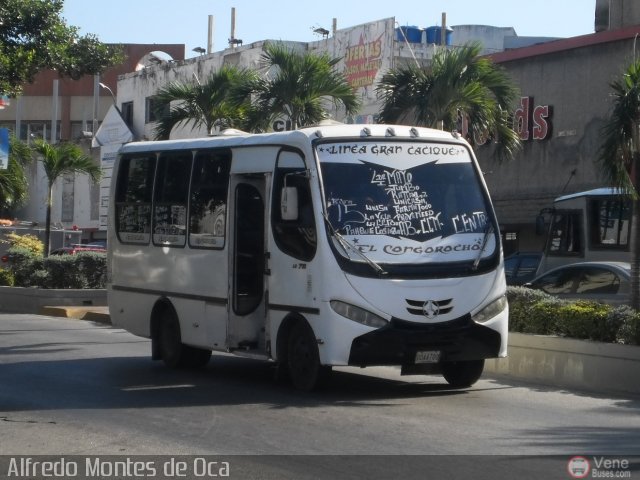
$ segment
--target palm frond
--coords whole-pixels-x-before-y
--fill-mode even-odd
[[[517,90],[503,68],[497,66],[485,58],[480,58],[481,46],[475,42],[458,49],[438,51],[428,67],[406,66],[391,70],[384,75],[376,90],[378,97],[381,101],[380,118],[381,123],[402,123],[435,128],[441,123],[445,129],[456,129],[460,114],[468,117],[472,135],[468,138],[473,142],[473,138],[490,133],[497,139],[496,158],[501,159],[512,157],[520,147],[520,141],[509,125],[509,119],[504,112],[509,111],[517,96]]]
[[[270,43],[265,46],[261,59],[262,65],[265,75],[262,82],[257,85],[251,117],[255,128],[259,124],[263,129],[265,124],[279,117],[284,117],[291,121],[292,128],[317,123],[328,116],[327,106],[331,104],[335,107],[344,109],[346,116],[356,113],[361,103],[342,73],[337,72],[334,67],[341,59],[331,58],[326,54],[314,54],[296,51],[287,47],[280,43]],[[258,120],[260,114],[264,119]]]
[[[256,74],[246,69],[241,69],[231,66],[224,66],[217,71],[208,76],[204,84],[197,81],[191,83],[173,82],[159,90],[155,97],[161,105],[170,105],[159,113],[154,130],[155,139],[168,139],[173,129],[178,126],[187,127],[194,129],[206,128],[207,133],[211,133],[215,127],[226,128],[237,128],[244,129],[247,123],[248,113],[250,106],[250,97],[255,88]]]
[[[630,174],[634,168],[640,169],[640,60],[636,60],[626,70],[620,79],[613,81],[610,85],[612,91],[613,107],[609,118],[602,128],[601,133],[603,140],[598,152],[598,162],[600,170],[610,185],[625,190],[637,198],[639,185],[634,185]]]

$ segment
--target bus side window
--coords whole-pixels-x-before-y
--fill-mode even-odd
[[[153,241],[154,245],[171,246],[184,246],[186,241],[186,216],[189,181],[193,155],[191,151],[162,153],[157,168],[157,176],[154,191],[153,218]]]
[[[115,196],[116,210],[116,231],[121,242],[146,244],[150,241],[151,223],[151,204],[156,161],[155,155],[136,157],[123,157],[120,162]]]
[[[227,198],[229,182],[229,175],[231,160],[231,152],[227,150],[220,151],[201,151],[196,154],[192,178],[189,211],[189,246],[196,248],[223,248],[225,244],[227,204]]]
[[[578,255],[583,253],[584,246],[582,240],[582,217],[580,212],[565,211],[567,212],[558,212],[553,216],[550,240],[548,251],[550,255]]]
[[[597,248],[624,249],[628,247],[631,222],[631,208],[630,201],[627,199],[594,198],[589,200],[587,206],[588,210],[589,230],[591,246]]]

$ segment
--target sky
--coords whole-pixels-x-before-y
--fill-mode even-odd
[[[322,38],[312,31],[320,27],[331,30],[334,17],[339,30],[394,16],[398,26],[412,26],[425,27],[441,25],[444,12],[448,26],[472,24],[514,28],[519,36],[571,37],[594,32],[595,0],[442,0],[438,2],[431,0],[322,0],[315,2],[300,0],[105,0],[98,2],[83,0],[65,0],[62,14],[68,25],[78,26],[80,35],[95,34],[103,43],[156,43],[185,44],[185,58],[197,56],[193,49],[197,47],[207,48],[209,14],[214,20],[213,51],[225,50],[231,35],[231,11],[235,7],[235,38],[242,40],[244,45],[263,40],[313,41]]]

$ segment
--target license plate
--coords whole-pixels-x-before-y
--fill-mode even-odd
[[[417,351],[415,357],[415,364],[424,363],[439,363],[441,356],[441,351]]]

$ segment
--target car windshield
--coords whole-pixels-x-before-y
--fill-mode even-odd
[[[327,218],[331,232],[336,233],[374,262],[393,264],[420,264],[468,261],[493,255],[497,247],[495,235],[490,235],[489,207],[469,152],[464,146],[439,143],[363,142],[325,143],[317,145],[317,153],[321,168]],[[337,248],[342,255],[356,261],[362,261],[344,249]]]

